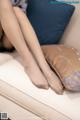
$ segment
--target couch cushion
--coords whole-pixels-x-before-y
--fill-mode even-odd
[[[67,29],[66,29],[64,34],[60,42],[61,43],[65,43],[63,44],[69,45],[76,48],[76,49],[80,50],[80,4],[75,4],[75,6],[76,8],[74,13],[68,26],[67,25]]]
[[[63,33],[65,28],[69,21],[74,10],[74,6],[63,3],[57,1],[51,0],[29,0],[28,5],[27,11],[27,15],[37,35],[39,40],[40,44],[50,44],[57,43],[60,39]]]
[[[44,54],[46,59],[51,67],[56,73],[60,78],[60,79],[66,90],[72,91],[75,92],[80,92],[80,62],[79,57],[80,59],[80,54],[77,50],[70,47],[66,47],[65,45],[43,45],[42,48]]]
[[[56,120],[67,120],[69,116],[72,120],[80,120],[80,115],[79,117],[80,111],[80,93],[69,93],[65,92],[63,96],[62,94],[61,96],[54,93],[55,92],[50,89],[48,90],[44,90],[36,88],[31,82],[29,78],[25,72],[23,67],[18,60],[19,59],[21,58],[17,57],[17,59],[12,59],[4,64],[0,66],[0,80],[1,78],[0,84],[0,94],[4,94],[6,97],[13,98],[12,100],[16,100],[14,101],[16,102],[27,108],[34,112],[42,117],[47,117],[51,118],[47,120],[53,120],[54,116]],[[22,94],[14,89],[12,86],[13,86],[18,89],[18,90],[23,92],[23,94]],[[10,85],[12,87],[6,86],[5,87],[5,83],[1,81],[4,81]],[[65,115],[63,115],[59,113],[63,113]],[[46,106],[48,107],[44,106],[44,105],[48,105]],[[63,116],[66,115],[67,117]],[[31,97],[31,98],[29,97],[30,95]],[[45,104],[43,105],[41,104]],[[2,91],[4,92],[1,92]]]
[[[14,58],[17,57],[17,52],[9,53],[8,52],[2,53],[0,51],[0,65],[2,65],[9,61],[10,60],[16,59]]]

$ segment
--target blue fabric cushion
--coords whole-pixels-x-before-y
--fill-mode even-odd
[[[27,15],[37,35],[40,43],[41,45],[46,44],[51,44],[58,43],[58,42],[60,39],[72,15],[75,7],[71,5],[64,3],[52,0],[28,0]]]

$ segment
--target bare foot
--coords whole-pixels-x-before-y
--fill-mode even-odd
[[[29,67],[25,67],[26,71],[30,78],[33,84],[39,88],[48,89],[49,87],[47,80],[45,78],[38,67],[36,63],[35,63]]]

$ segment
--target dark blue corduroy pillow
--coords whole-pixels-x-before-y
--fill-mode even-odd
[[[58,42],[60,39],[64,31],[64,30],[68,23],[71,17],[74,10],[74,6],[67,4],[52,0],[28,0],[28,2],[27,15],[37,35],[40,43],[41,45],[44,44],[51,44],[58,43]]]

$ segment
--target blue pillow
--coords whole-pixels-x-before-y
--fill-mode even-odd
[[[53,44],[58,43],[67,25],[68,24],[71,17],[73,13],[75,7],[71,5],[64,3],[53,0],[28,0],[28,2],[27,15],[37,35],[40,43],[41,45],[46,44]]]

